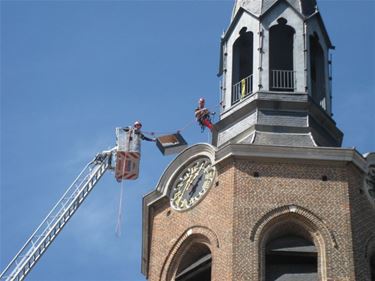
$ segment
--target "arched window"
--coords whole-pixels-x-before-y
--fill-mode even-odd
[[[197,243],[191,246],[183,255],[179,264],[176,274],[175,281],[211,281],[211,261],[212,259],[210,250],[205,244]]]
[[[232,78],[232,104],[234,104],[244,97],[252,93],[252,89],[253,59],[253,33],[245,30],[247,28],[242,28],[240,32],[240,36],[235,42],[233,46]]]
[[[317,250],[311,237],[307,231],[297,223],[287,223],[273,229],[272,232],[267,240],[265,252],[265,281],[272,281],[302,280],[307,281],[318,280],[318,255]]]
[[[270,89],[274,91],[294,91],[295,85],[294,65],[293,58],[293,45],[295,29],[285,24],[288,22],[283,18],[278,19],[278,24],[271,27],[269,33],[269,55],[270,85]]]
[[[310,65],[311,87],[311,93],[314,101],[319,104],[325,109],[326,108],[325,97],[326,99],[325,80],[325,76],[324,53],[319,41],[317,34],[314,34],[314,36],[310,36]]]

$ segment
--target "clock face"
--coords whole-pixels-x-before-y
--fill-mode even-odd
[[[200,201],[204,196],[211,186],[214,180],[215,176],[215,169],[208,158],[202,158],[192,162],[183,170],[178,175],[174,182],[172,187],[170,199],[171,205],[174,209],[182,211],[188,209],[192,207]]]

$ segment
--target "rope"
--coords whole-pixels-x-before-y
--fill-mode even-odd
[[[198,121],[196,120],[198,119],[194,118],[188,122],[182,127],[181,128],[174,131],[141,131],[144,133],[152,136],[165,135],[182,132],[184,131],[194,123]],[[214,107],[215,109],[221,107],[221,105],[218,105]],[[207,108],[197,111],[199,112],[203,110],[207,109]],[[209,110],[209,112],[214,113],[216,112],[214,112]]]
[[[175,133],[177,131],[143,131],[142,129],[142,133],[153,136],[156,137],[154,136],[166,135]]]
[[[193,119],[187,123],[182,128],[177,131],[177,132],[181,132],[184,131],[194,123],[196,122],[196,118]]]
[[[189,121],[186,125],[181,128],[174,131],[142,131],[143,133],[154,136],[167,135],[181,132],[187,129],[192,123],[196,121],[195,117],[193,120]]]
[[[123,195],[124,185],[124,181],[121,182],[120,191],[120,196],[118,212],[117,218],[117,222],[115,231],[116,235],[118,238],[121,237],[122,227],[122,213],[123,206],[122,208],[123,202]]]
[[[125,181],[121,180],[120,191],[120,196],[118,212],[117,217],[117,221],[115,231],[117,237],[121,237],[122,227],[122,222],[123,206],[122,208],[123,202],[124,182]],[[131,135],[133,132],[133,130],[129,130],[128,133],[128,137],[127,141],[128,147],[128,152],[130,149],[130,145]],[[126,156],[127,154],[125,152],[124,160],[123,164],[122,175],[125,173],[126,163]]]

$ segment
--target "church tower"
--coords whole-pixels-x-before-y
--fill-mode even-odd
[[[186,149],[167,167],[154,190],[143,198],[142,272],[149,281],[229,281],[340,280],[375,281],[375,153],[361,155],[354,149],[341,148],[343,135],[332,118],[330,59],[330,51],[333,47],[316,4],[315,0],[236,0],[230,24],[221,39],[221,55],[219,73],[222,82],[220,119],[215,127],[211,144],[197,144]]]

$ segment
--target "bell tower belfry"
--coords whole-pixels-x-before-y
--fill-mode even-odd
[[[330,65],[329,52],[333,47],[316,4],[315,0],[294,1],[290,0],[237,0],[234,6],[231,22],[221,41],[221,55],[219,73],[222,79],[221,96],[221,115],[217,127],[218,131],[213,140],[214,145],[221,146],[227,143],[251,143],[255,144],[305,146],[314,147],[319,146],[340,147],[343,135],[332,118]]]

